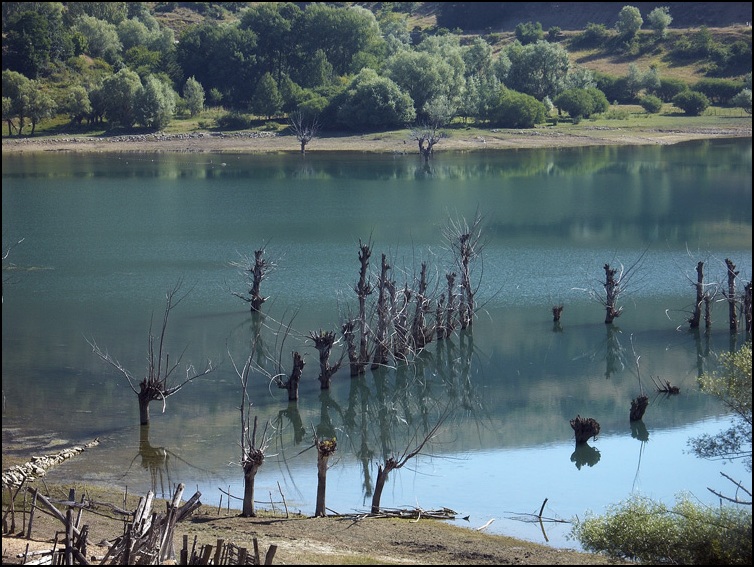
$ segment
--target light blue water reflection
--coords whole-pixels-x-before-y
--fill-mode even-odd
[[[17,269],[3,273],[3,444],[28,432],[79,443],[100,435],[101,446],[50,471],[50,478],[126,484],[130,491],[169,490],[176,481],[202,490],[204,502],[218,504],[221,488],[240,495],[242,477],[237,462],[239,385],[230,360],[245,359],[253,326],[246,306],[229,291],[245,291],[242,279],[229,263],[263,245],[278,267],[263,284],[267,347],[276,350],[273,330],[296,314],[283,361],[290,370],[289,351],[300,350],[307,360],[298,403],[290,406],[284,393],[259,374],[253,386],[254,411],[274,427],[267,460],[257,476],[257,497],[279,503],[278,482],[290,506],[313,514],[316,489],[316,455],[309,449],[313,432],[338,436],[339,448],[328,476],[327,506],[341,513],[368,508],[378,464],[426,432],[448,404],[456,409],[425,455],[391,475],[382,506],[452,507],[475,528],[495,518],[488,530],[571,548],[568,524],[523,522],[548,499],[543,516],[567,520],[590,509],[599,512],[636,490],[669,502],[683,489],[714,505],[707,487],[725,488],[720,471],[740,480],[750,476],[738,463],[704,462],[686,453],[688,437],[727,428],[726,410],[695,387],[698,373],[714,368],[717,354],[740,345],[744,334],[729,335],[726,307],[716,304],[710,334],[688,332],[697,261],[705,261],[707,282],[725,280],[724,258],[735,261],[742,281],[751,279],[751,140],[723,140],[664,147],[596,148],[437,155],[428,172],[416,156],[330,155],[67,154],[3,155],[3,245],[24,238],[9,257]],[[485,250],[475,269],[480,309],[473,333],[430,345],[416,366],[351,379],[346,368],[336,374],[330,392],[319,391],[316,351],[305,335],[319,329],[338,329],[348,307],[354,310],[359,240],[374,242],[371,268],[376,272],[382,252],[389,256],[398,285],[412,283],[420,262],[428,262],[433,284],[443,285],[451,261],[441,234],[450,216],[470,218],[482,212]],[[84,338],[94,338],[138,378],[144,371],[149,315],[161,316],[165,293],[180,277],[194,289],[172,316],[168,346],[198,366],[208,357],[221,364],[217,372],[168,399],[166,414],[155,407],[148,437],[139,436],[137,401],[123,379],[93,355]],[[586,291],[600,288],[603,263],[628,267],[639,261],[615,328],[605,327],[603,309]],[[575,453],[569,420],[578,414],[597,418],[603,431],[586,452]],[[643,431],[631,430],[627,410],[642,388],[651,394]],[[655,396],[652,377],[680,386],[681,396]],[[559,302],[565,306],[560,328],[553,325],[550,309]]]

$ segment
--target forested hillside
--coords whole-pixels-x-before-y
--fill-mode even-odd
[[[262,125],[273,129],[295,117],[335,130],[372,131],[401,128],[411,124],[436,127],[456,123],[526,128],[547,122],[554,114],[576,120],[605,113],[619,105],[641,105],[649,113],[658,113],[668,104],[688,114],[701,114],[710,104],[751,109],[751,3],[518,3],[438,3],[82,2],[3,2],[2,9],[3,118],[9,135],[34,135],[38,126],[56,124],[59,131],[161,130],[174,120],[195,120],[194,128],[241,129]]]

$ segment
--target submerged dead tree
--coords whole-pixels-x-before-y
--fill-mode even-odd
[[[389,331],[391,322],[392,308],[391,298],[395,297],[395,283],[389,279],[388,273],[391,268],[384,253],[383,252],[381,262],[381,270],[378,282],[377,321],[377,326],[375,336],[375,343],[374,354],[371,368],[374,369],[387,365],[389,360],[388,356],[390,351]]]
[[[619,317],[622,313],[623,307],[617,307],[617,302],[621,292],[621,275],[618,275],[618,270],[606,263],[603,268],[605,272],[605,281],[603,285],[605,290],[605,300],[604,304],[606,312],[605,320],[605,324],[612,324],[615,318]]]
[[[247,294],[231,291],[232,294],[250,304],[250,309],[252,313],[256,313],[261,312],[262,306],[268,298],[261,295],[261,284],[275,268],[276,264],[264,257],[265,251],[265,246],[255,251],[253,260],[246,255],[242,255],[242,260],[238,262],[232,262],[231,265],[239,269],[246,278],[250,287]]]
[[[427,278],[427,263],[422,261],[421,265],[420,276],[416,293],[416,299],[414,316],[411,329],[412,340],[414,348],[417,352],[424,348],[427,343],[431,342],[434,332],[433,328],[427,324],[426,317],[430,310],[430,302],[427,296],[428,281]]]
[[[605,324],[610,325],[622,314],[623,307],[618,305],[619,301],[628,293],[632,279],[638,274],[642,264],[643,259],[649,249],[647,247],[630,267],[626,268],[621,263],[619,268],[612,267],[609,263],[605,263],[603,267],[605,275],[605,279],[601,282],[602,292],[598,291],[595,288],[586,290],[591,298],[602,305],[605,310]]]
[[[292,353],[293,361],[293,367],[287,380],[283,381],[280,375],[276,375],[274,379],[279,388],[288,390],[288,397],[289,401],[294,401],[299,399],[299,385],[305,363],[300,353],[295,351]]]
[[[704,262],[699,261],[696,268],[697,274],[697,280],[695,285],[696,295],[696,299],[692,316],[689,320],[690,328],[694,329],[699,328],[701,319],[701,312],[704,299]]]
[[[481,256],[484,246],[482,239],[481,229],[482,217],[478,210],[470,225],[465,219],[450,219],[444,231],[444,237],[452,253],[460,278],[460,294],[458,310],[458,319],[462,330],[468,329],[472,325],[476,312],[476,303],[475,299],[476,289],[472,277],[473,265],[475,260]],[[445,325],[452,326],[449,322]]]
[[[177,297],[183,282],[179,281],[166,295],[166,304],[159,339],[153,334],[151,322],[148,335],[148,366],[145,378],[136,385],[136,381],[131,374],[118,360],[113,358],[107,351],[100,348],[94,340],[85,339],[98,357],[118,370],[127,380],[129,385],[138,398],[141,425],[148,424],[150,420],[149,405],[152,401],[162,401],[162,411],[165,411],[167,398],[176,393],[193,380],[211,373],[214,369],[211,360],[208,360],[203,370],[198,371],[189,363],[185,368],[185,378],[177,384],[172,383],[175,371],[180,367],[185,350],[180,354],[175,362],[171,362],[165,343],[170,314],[191,291]]]
[[[725,262],[727,270],[727,276],[728,286],[726,296],[729,308],[729,330],[733,332],[738,332],[737,304],[736,295],[736,286],[735,281],[739,273],[736,269],[736,265],[729,259],[725,259]]]
[[[369,360],[369,327],[367,317],[367,298],[372,294],[373,289],[368,277],[369,261],[372,251],[371,241],[364,243],[359,240],[359,258],[360,266],[359,279],[354,287],[358,300],[358,314],[356,318],[349,318],[342,326],[343,335],[346,342],[346,348],[350,364],[350,376],[354,377],[364,373]]]
[[[320,372],[318,377],[321,389],[329,389],[332,377],[339,369],[342,363],[344,357],[343,353],[335,364],[330,364],[330,357],[332,349],[336,342],[336,336],[334,332],[321,330],[318,332],[310,332],[309,337],[314,343],[315,347],[319,353]]]

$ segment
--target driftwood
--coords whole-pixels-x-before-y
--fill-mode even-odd
[[[167,559],[173,560],[175,555],[173,548],[173,533],[176,524],[185,519],[202,504],[199,500],[201,493],[197,492],[182,506],[178,507],[185,487],[180,483],[164,515],[152,511],[154,494],[151,490],[146,497],[142,497],[134,513],[131,524],[127,526],[124,535],[116,539],[100,564],[105,565],[154,565],[161,564]]]
[[[680,388],[672,385],[669,381],[665,380],[663,381],[658,378],[656,381],[654,377],[651,378],[658,392],[663,393],[670,395],[679,394],[680,392]]]

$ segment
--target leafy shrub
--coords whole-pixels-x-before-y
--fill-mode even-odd
[[[725,79],[718,79],[706,78],[700,80],[691,87],[693,91],[699,92],[705,95],[712,103],[719,104],[728,104],[731,99],[742,90],[744,85],[741,81],[736,81]]]
[[[573,46],[582,48],[599,47],[603,45],[611,36],[611,35],[607,28],[604,24],[588,23],[586,26],[584,31],[578,34],[573,38],[572,43]]]
[[[634,495],[624,502],[610,507],[604,516],[596,516],[588,513],[584,520],[574,523],[570,536],[578,539],[585,550],[598,553],[603,551],[612,557],[638,561],[647,564],[750,565],[752,557],[752,516],[750,510],[728,506],[707,507],[692,501],[688,495],[681,495],[672,509],[645,497]]]
[[[672,100],[673,105],[683,110],[686,115],[697,116],[709,107],[709,100],[705,95],[699,92],[689,90],[678,94]]]
[[[542,40],[545,37],[541,23],[537,22],[528,22],[526,23],[520,23],[516,25],[515,32],[516,38],[524,45]]]
[[[544,104],[530,95],[507,89],[502,89],[498,102],[494,107],[490,109],[490,118],[493,125],[509,128],[531,128],[538,124],[545,122],[546,116]]]
[[[659,88],[655,89],[653,94],[659,97],[664,102],[671,102],[676,95],[688,89],[689,87],[687,83],[679,79],[671,78],[661,78]]]
[[[251,128],[251,121],[249,117],[238,112],[228,112],[216,119],[218,128],[222,130],[239,130]]]
[[[653,114],[659,113],[661,111],[663,103],[661,99],[655,96],[651,95],[647,95],[641,99],[640,104],[644,110],[648,113]]]

